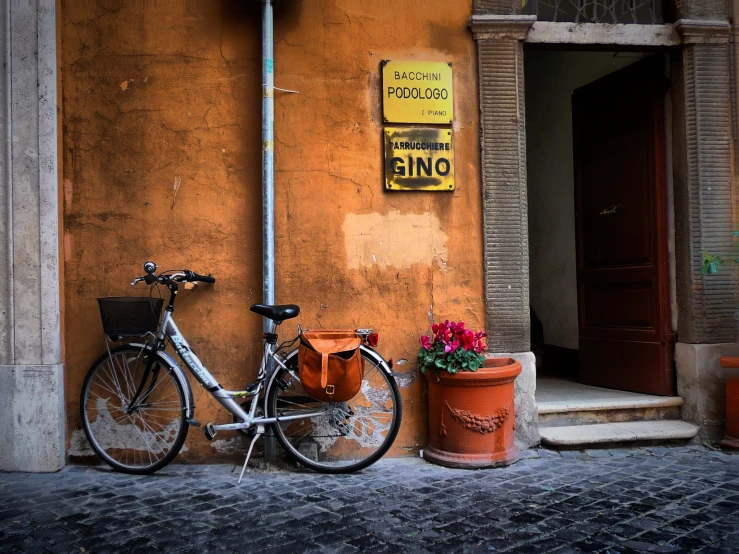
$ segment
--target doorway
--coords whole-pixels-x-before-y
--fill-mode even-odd
[[[527,49],[525,55],[531,320],[532,324],[532,348],[537,358],[537,376],[564,378],[585,384],[657,395],[674,395],[673,343],[669,265],[669,208],[667,160],[668,145],[665,118],[667,56],[659,53],[562,51]]]

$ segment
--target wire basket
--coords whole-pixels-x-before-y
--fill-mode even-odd
[[[103,328],[106,335],[111,337],[136,336],[143,336],[147,334],[156,332],[161,314],[163,299],[146,297],[107,297],[98,299]]]

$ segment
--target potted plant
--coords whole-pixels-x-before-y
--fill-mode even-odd
[[[486,358],[483,354],[485,333],[466,329],[464,322],[446,321],[432,326],[432,336],[422,335],[418,359],[420,371],[426,376],[428,383],[429,413],[429,443],[423,452],[423,457],[430,462],[449,467],[476,468],[506,466],[518,460],[520,452],[514,443],[515,416],[514,411],[514,381],[521,371],[521,364],[510,358]]]

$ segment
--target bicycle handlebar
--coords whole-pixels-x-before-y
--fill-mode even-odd
[[[155,270],[159,267],[153,262],[149,261],[144,264],[144,268],[146,275],[135,278],[131,284],[133,286],[142,281],[145,281],[147,285],[151,285],[155,283],[160,283],[165,284],[169,281],[182,282],[191,282],[195,283],[199,282],[212,284],[216,283],[216,279],[209,275],[201,275],[190,270],[186,269],[173,274],[166,274],[155,275]]]
[[[210,275],[206,276],[198,274],[190,270],[184,270],[185,277],[184,281],[193,282],[199,282],[213,284],[216,282],[216,279]]]

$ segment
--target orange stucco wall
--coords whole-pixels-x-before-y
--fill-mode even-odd
[[[302,317],[281,327],[282,334],[293,332],[297,322],[308,328],[372,326],[380,332],[379,350],[409,377],[403,380],[404,423],[393,453],[413,453],[426,444],[425,382],[415,376],[418,339],[435,320],[462,319],[478,329],[484,325],[476,49],[468,28],[470,2],[381,3],[307,0],[278,2],[275,9],[275,85],[300,94],[276,93],[276,301],[301,304]],[[215,275],[219,283],[180,294],[175,317],[194,349],[224,386],[234,389],[254,377],[260,349],[261,320],[247,308],[261,299],[261,152],[260,11],[259,2],[227,1],[121,4],[61,2],[61,54],[63,122],[66,396],[68,404],[68,436],[73,444],[79,437],[78,397],[85,371],[104,348],[96,297],[132,294],[128,284],[148,258],[167,268],[186,267]],[[450,193],[384,192],[379,61],[383,59],[450,61],[454,67],[456,192]],[[193,381],[199,421],[224,421],[231,417]],[[183,459],[200,461],[220,455],[197,429],[191,429]],[[221,454],[236,444],[224,432]]]

